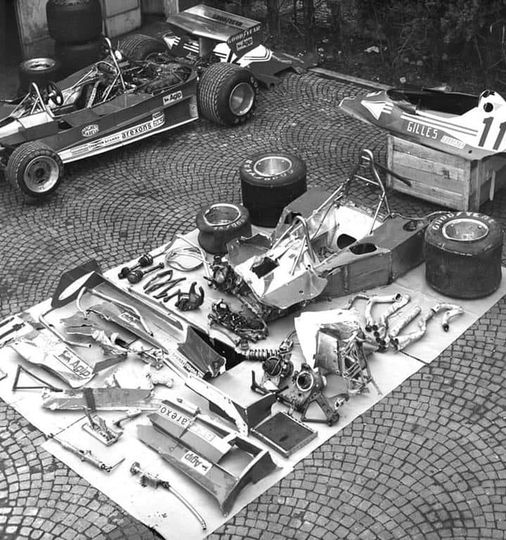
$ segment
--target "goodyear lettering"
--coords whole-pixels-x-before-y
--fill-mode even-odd
[[[437,139],[438,134],[438,130],[431,127],[414,122],[410,121],[407,125],[406,132],[412,133],[428,138],[433,139]]]

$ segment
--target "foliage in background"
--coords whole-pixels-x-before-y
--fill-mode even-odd
[[[460,78],[459,85],[465,85],[465,75],[475,80],[478,86],[506,87],[506,0],[229,0],[219,7],[261,20],[267,25],[269,43],[294,53],[305,51],[319,51],[323,64],[335,69],[357,71],[376,61],[380,76],[388,76],[391,81],[382,81],[392,84],[404,79],[416,83],[418,79],[435,83]],[[366,50],[374,50],[368,58],[358,53]]]

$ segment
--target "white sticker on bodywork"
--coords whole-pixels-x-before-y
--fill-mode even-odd
[[[183,93],[181,90],[167,95],[163,97],[163,105],[165,106],[171,103],[181,100],[183,97]]]
[[[195,453],[191,451],[187,451],[180,460],[188,466],[194,469],[200,474],[205,475],[211,470],[212,464]]]

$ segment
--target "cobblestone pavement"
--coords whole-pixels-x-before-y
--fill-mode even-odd
[[[505,415],[504,404],[504,369],[506,304],[503,299],[436,360],[411,378],[298,465],[295,470],[211,536],[216,539],[265,538],[506,538],[506,474],[504,464]],[[255,119],[239,128],[220,128],[202,120],[163,135],[68,166],[66,180],[51,200],[37,205],[25,203],[16,191],[2,181],[0,196],[0,242],[3,266],[0,282],[0,317],[26,308],[50,296],[61,272],[94,257],[105,269],[135,257],[194,227],[194,216],[203,205],[219,201],[241,202],[238,166],[246,156],[260,151],[285,150],[297,153],[307,162],[309,187],[332,188],[345,178],[363,148],[369,148],[385,164],[385,134],[339,113],[336,105],[342,97],[365,91],[354,84],[319,78],[312,74],[290,75],[276,89],[261,92]],[[0,538],[82,539],[122,538],[149,539],[156,536],[40,447],[43,435],[4,403],[0,401]],[[405,214],[422,215],[436,207],[408,197],[393,195],[393,208]],[[506,223],[506,192],[481,210]],[[371,193],[363,187],[359,197],[370,201]]]

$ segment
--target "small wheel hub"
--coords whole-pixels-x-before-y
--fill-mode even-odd
[[[255,98],[255,90],[248,82],[241,82],[232,89],[229,99],[229,107],[231,112],[236,116],[243,116],[250,112],[254,104]]]
[[[292,162],[289,158],[281,156],[267,156],[255,162],[253,169],[256,174],[263,177],[268,177],[279,176],[287,172],[292,166]]]
[[[458,218],[448,222],[443,226],[442,231],[443,236],[447,239],[462,242],[471,242],[479,240],[487,236],[489,229],[487,224],[472,218]]]
[[[55,61],[50,58],[34,58],[26,61],[25,63],[26,67],[32,70],[39,71],[47,70],[48,69],[52,69],[55,65]]]
[[[32,191],[38,193],[43,193],[49,190],[57,183],[59,176],[59,167],[56,161],[52,158],[48,156],[34,158],[27,166],[24,173],[24,180],[27,187]]]
[[[208,225],[214,227],[235,224],[239,219],[241,214],[238,208],[231,204],[223,203],[219,203],[210,206],[204,214],[204,218]]]

